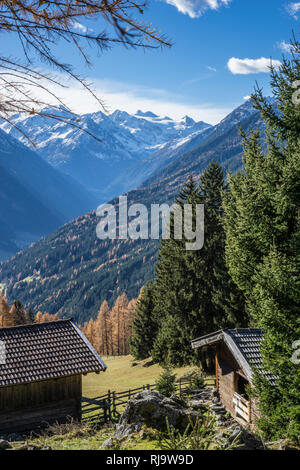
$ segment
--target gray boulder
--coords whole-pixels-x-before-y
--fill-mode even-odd
[[[124,411],[116,428],[114,439],[120,439],[133,433],[139,432],[143,425],[160,430],[166,430],[166,420],[168,420],[170,426],[183,431],[189,423],[190,418],[195,421],[197,417],[197,412],[189,409],[174,399],[165,397],[159,393],[152,390],[147,390],[136,394],[134,398],[128,402]]]
[[[100,448],[100,450],[103,450],[112,448],[114,446],[114,442],[113,438],[108,438],[110,439],[106,439],[102,444]]]
[[[4,450],[11,449],[12,447],[9,442],[3,439],[0,439],[0,450]]]

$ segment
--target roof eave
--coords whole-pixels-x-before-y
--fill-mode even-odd
[[[193,349],[195,349],[210,345],[218,342],[224,339],[224,333],[223,329],[218,331],[192,340],[191,344]]]
[[[200,348],[216,344],[223,341],[231,352],[239,365],[244,372],[248,380],[251,382],[252,380],[253,373],[250,366],[233,340],[226,330],[219,330],[219,331],[209,334],[194,340],[191,342],[193,350],[194,349]]]
[[[77,325],[72,321],[72,325],[81,338],[85,343],[98,361],[101,366],[103,372],[105,372],[107,368],[106,364],[104,362],[100,356],[86,337]]]

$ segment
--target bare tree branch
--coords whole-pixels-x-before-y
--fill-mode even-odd
[[[52,106],[56,110],[62,104],[70,113],[70,117],[65,117],[63,121],[81,129],[74,121],[74,116],[64,102],[46,84],[54,84],[64,88],[65,84],[61,78],[56,78],[35,68],[35,59],[45,63],[59,73],[76,81],[94,98],[101,108],[105,110],[105,105],[93,90],[91,85],[73,69],[71,65],[62,63],[57,57],[55,48],[60,40],[73,45],[88,66],[93,65],[84,47],[84,43],[95,46],[101,51],[107,50],[117,44],[133,48],[156,48],[171,45],[170,41],[150,24],[145,24],[137,20],[134,15],[142,15],[146,7],[146,2],[139,0],[135,1],[127,0],[0,0],[0,33],[8,35],[13,33],[19,40],[22,57],[18,58],[8,58],[0,55],[0,117],[12,126],[11,115],[16,113],[35,114],[52,118],[59,121],[63,119],[51,113],[42,113],[43,106]],[[102,26],[99,31],[95,32],[83,26],[79,22],[82,18],[97,20]],[[52,103],[40,99],[33,93],[41,90],[52,99]],[[108,33],[103,27],[108,27]]]

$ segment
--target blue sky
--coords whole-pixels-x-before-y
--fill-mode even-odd
[[[122,109],[133,112],[140,108],[145,111],[149,109],[159,114],[178,118],[186,114],[196,119],[216,123],[235,107],[243,102],[244,97],[250,95],[256,81],[265,88],[266,95],[270,93],[267,67],[270,56],[275,61],[280,61],[289,41],[292,30],[299,32],[300,2],[281,0],[150,0],[148,8],[143,17],[144,22],[150,21],[175,42],[172,48],[145,52],[141,50],[127,50],[119,46],[100,55],[90,48],[89,53],[94,62],[94,67],[90,68],[86,67],[80,57],[63,44],[58,45],[59,56],[64,62],[73,63],[77,71],[90,79],[100,97],[104,99],[109,110]],[[98,109],[97,103],[83,93],[76,84],[69,82],[70,90],[58,93],[78,112],[90,112]],[[99,26],[93,21],[89,23],[82,21],[83,26],[88,26],[96,31]],[[13,49],[16,44],[12,41],[10,45],[10,54],[17,55]]]

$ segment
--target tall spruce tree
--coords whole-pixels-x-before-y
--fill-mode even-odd
[[[35,315],[32,309],[30,307],[27,313],[27,319],[29,324],[31,324],[35,323]]]
[[[187,252],[185,246],[186,239],[174,239],[174,218],[171,216],[171,239],[162,240],[159,252],[154,287],[154,317],[159,323],[158,334],[155,340],[152,355],[154,361],[164,364],[179,365],[189,363],[193,358],[190,341],[195,331],[195,325],[198,314],[198,301],[200,293],[199,270],[197,266],[198,257],[195,252]],[[195,210],[196,205],[201,203],[198,186],[191,175],[189,180],[181,191],[176,201],[182,208],[186,204],[191,204]]]
[[[130,340],[130,352],[136,359],[140,360],[145,359],[150,356],[157,330],[157,323],[154,321],[153,312],[154,305],[153,300],[153,281],[149,281],[142,290],[138,299],[137,302],[132,325],[132,336]]]
[[[205,239],[203,249],[195,251],[186,251],[186,239],[178,240],[174,238],[174,230],[171,230],[171,240],[162,240],[159,254],[154,287],[154,296],[155,302],[154,315],[159,323],[159,330],[154,345],[152,356],[157,362],[175,365],[182,365],[187,364],[200,358],[205,369],[206,357],[200,356],[201,352],[192,351],[190,342],[194,337],[206,334],[220,328],[239,325],[244,327],[246,320],[243,299],[230,279],[225,264],[225,238],[222,223],[222,200],[225,187],[223,170],[218,163],[212,162],[200,177],[200,182],[198,186],[192,177],[181,191],[176,201],[182,208],[186,204],[192,204],[194,211],[194,218],[196,204],[204,204],[205,210],[205,220],[204,227]],[[233,299],[238,299],[240,307],[229,309]],[[230,295],[231,291],[235,293],[235,297]],[[237,312],[239,318],[234,318]]]
[[[262,346],[263,364],[265,369],[279,376],[274,387],[257,371],[255,383],[261,417],[258,423],[266,436],[275,438],[287,435],[299,440],[300,430],[300,380],[299,365],[292,363],[293,343],[300,338],[300,231],[300,111],[299,100],[295,99],[296,88],[300,76],[299,45],[296,41],[292,46],[294,53],[290,60],[284,59],[280,70],[271,69],[271,84],[276,101],[276,106],[270,100],[263,97],[262,90],[257,88],[252,98],[255,108],[259,110],[267,128],[265,145],[261,146],[261,136],[256,132],[244,137],[244,154],[245,172],[229,178],[230,189],[225,200],[226,256],[231,276],[236,283],[245,293],[253,324],[264,329],[265,339]]]

